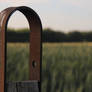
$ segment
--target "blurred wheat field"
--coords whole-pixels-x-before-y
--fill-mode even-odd
[[[92,43],[84,42],[82,43],[47,43],[43,44],[42,68],[42,92],[91,92],[92,90]],[[7,46],[7,80],[10,81],[15,81],[28,80],[29,73],[28,69],[29,65],[28,63],[29,59],[29,45],[26,43],[8,43]]]

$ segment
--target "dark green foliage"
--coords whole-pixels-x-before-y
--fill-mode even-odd
[[[92,32],[79,32],[76,30],[75,30],[72,32],[67,33],[56,31],[53,30],[48,28],[49,29],[44,29],[42,33],[42,41],[45,42],[81,42],[86,41],[91,42],[92,40]],[[28,42],[29,40],[29,35],[30,31],[27,30],[29,29],[22,29],[16,30],[12,29],[8,29],[7,36],[7,41],[10,42]]]
[[[65,33],[61,32],[56,32],[50,29],[45,29],[43,32],[43,42],[63,42],[67,40],[67,37]]]
[[[75,42],[80,42],[84,40],[83,33],[77,32],[79,31],[76,31],[68,33],[68,40],[66,41]]]
[[[8,29],[7,34],[7,41],[10,42],[29,42],[29,35],[30,31],[27,30],[29,29],[22,29],[16,30],[12,29]]]

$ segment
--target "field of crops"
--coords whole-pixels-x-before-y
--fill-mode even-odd
[[[47,43],[43,44],[43,51],[42,68],[42,92],[92,92],[92,43],[82,42],[84,43]],[[28,80],[28,72],[29,49],[29,45],[25,43],[21,44],[17,43],[15,44],[9,43],[7,47],[7,60],[8,58],[7,67],[7,80],[10,81],[15,81]]]

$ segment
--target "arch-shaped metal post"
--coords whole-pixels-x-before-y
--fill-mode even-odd
[[[42,31],[42,27],[41,22],[39,17],[35,12],[35,11],[27,7],[23,6],[19,7],[11,7],[6,9],[0,13],[0,92],[5,92],[5,89],[4,91],[6,84],[6,61],[7,63],[6,54],[6,50],[7,52],[6,48],[7,36],[6,38],[7,28],[8,21],[11,15],[17,10],[18,10],[23,13],[26,17],[29,23],[30,31],[31,29],[30,34],[30,53],[31,51],[30,56],[30,61],[29,59],[30,63],[29,61],[30,65],[29,63],[30,67],[30,80],[37,80],[39,83],[41,80],[41,60],[42,52],[41,50],[42,46],[41,37]],[[33,64],[35,61],[36,65],[34,68]]]

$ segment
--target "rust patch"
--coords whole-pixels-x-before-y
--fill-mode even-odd
[[[40,82],[41,81],[40,77],[41,79],[41,69],[40,71],[41,67],[41,60],[42,56],[41,58],[42,49],[41,51],[42,47],[41,49],[42,43],[41,37],[42,31],[42,27],[40,19],[36,12],[30,8],[23,6],[19,7],[10,7],[4,10],[0,13],[0,92],[5,92],[6,82],[6,61],[7,63],[6,56],[6,46],[7,40],[6,36],[7,32],[7,27],[8,21],[11,15],[17,10],[18,10],[23,13],[26,17],[29,23],[30,29],[30,53],[31,51],[30,56],[29,64],[30,70],[30,80],[36,80]]]

